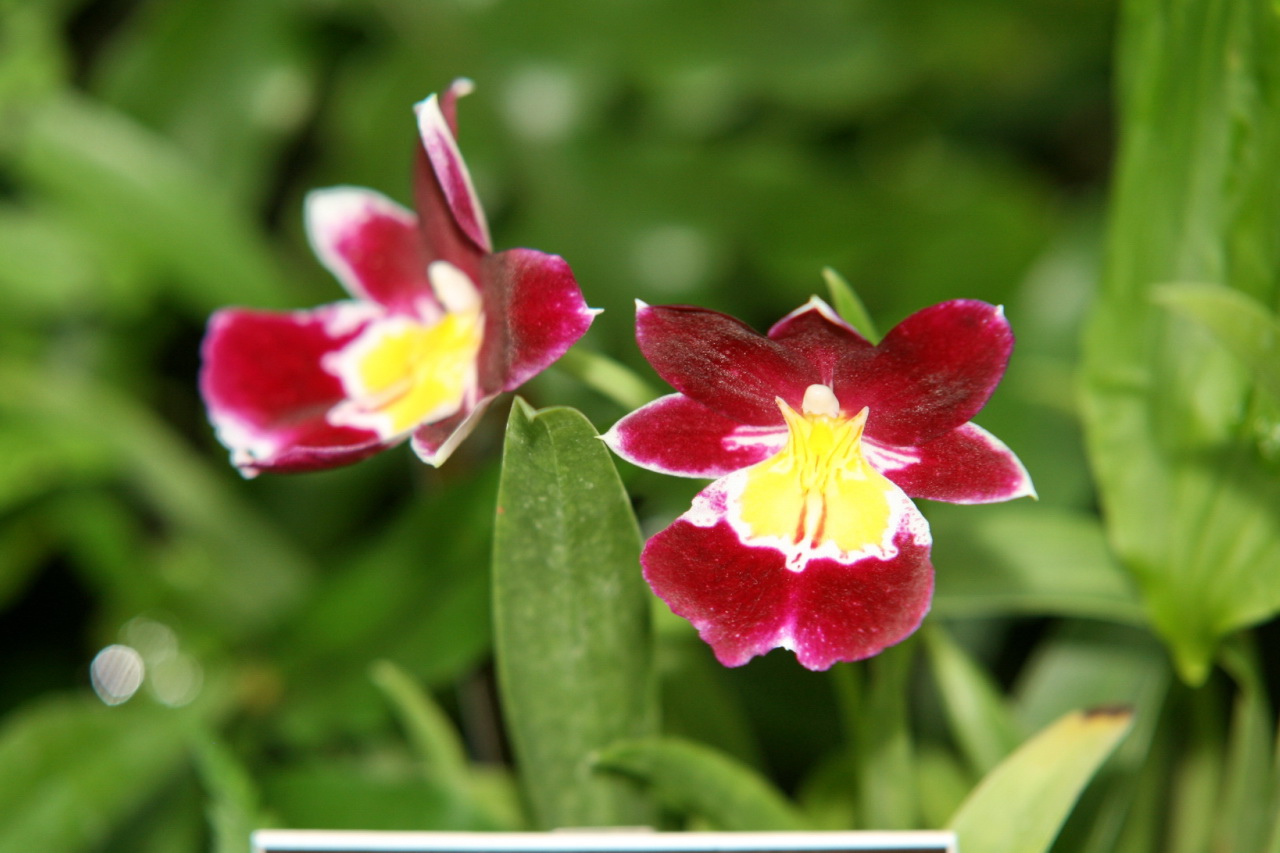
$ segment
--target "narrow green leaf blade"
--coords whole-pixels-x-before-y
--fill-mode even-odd
[[[922,633],[935,681],[943,698],[943,705],[953,734],[970,765],[980,775],[985,774],[1016,749],[1021,739],[1017,724],[991,677],[970,658],[938,623],[934,621]]]
[[[651,735],[656,725],[656,694],[653,677],[648,595],[639,568],[640,533],[608,450],[585,417],[573,409],[559,408],[536,412],[518,398],[512,407],[505,444],[494,541],[494,609],[496,654],[505,715],[528,798],[542,827],[628,825],[647,822],[648,813],[634,791],[619,780],[591,775],[588,756],[614,741]]]
[[[446,786],[463,787],[467,784],[467,762],[465,750],[455,728],[442,710],[410,675],[390,661],[382,660],[374,663],[371,668],[372,680],[392,705],[426,770],[428,776]]]
[[[878,343],[880,339],[876,326],[865,306],[853,288],[837,271],[830,267],[824,267],[823,273],[834,307],[839,315],[872,343]]]
[[[1275,750],[1275,736],[1272,723],[1273,717],[1258,654],[1245,640],[1246,635],[1224,644],[1221,663],[1236,682],[1237,687],[1229,732],[1221,803],[1215,828],[1214,850],[1264,851],[1272,814],[1272,803],[1276,793],[1271,773],[1271,758]]]
[[[660,801],[671,810],[704,818],[722,831],[765,831],[806,829],[805,822],[799,811],[771,784],[749,767],[703,745],[674,738],[653,738],[615,743],[599,754],[595,762],[597,769],[630,777],[651,786]]]
[[[592,352],[576,345],[563,355],[556,363],[556,367],[573,376],[590,388],[628,410],[639,408],[659,397],[660,393],[641,377],[624,365],[600,353]]]
[[[859,781],[859,821],[867,829],[909,829],[918,826],[919,804],[914,782],[916,776],[913,740],[908,703],[908,687],[916,653],[915,637],[901,643],[864,662],[869,674],[860,703],[861,721],[856,721],[851,736],[857,761]]]
[[[247,853],[251,833],[262,824],[259,797],[255,786],[247,770],[229,748],[223,744],[214,732],[205,732],[194,738],[192,744],[195,763],[207,794],[206,812],[211,831],[214,853]]]
[[[997,853],[1037,853],[1048,850],[1080,793],[1129,728],[1132,712],[1113,709],[1070,713],[1031,739],[992,771],[968,797],[952,819],[950,827],[956,831],[960,849]]]

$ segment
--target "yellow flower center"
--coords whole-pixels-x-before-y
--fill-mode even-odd
[[[789,430],[788,442],[776,455],[745,470],[736,513],[749,543],[773,545],[788,554],[787,566],[799,572],[810,558],[825,556],[848,561],[870,555],[885,559],[897,553],[892,541],[901,515],[900,490],[866,461],[862,448],[862,436],[868,414],[866,407],[852,418],[842,414],[831,390],[822,384],[808,388],[799,414],[784,401],[777,400]]]
[[[372,324],[329,363],[329,369],[340,377],[349,398],[332,410],[328,418],[335,424],[374,430],[383,438],[405,433],[420,424],[440,420],[458,411],[468,390],[475,385],[476,363],[483,340],[483,314],[476,289],[460,270],[443,262],[434,263],[429,273],[447,312],[430,324],[399,316]]]

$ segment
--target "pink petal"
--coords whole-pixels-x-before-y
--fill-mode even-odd
[[[458,98],[471,94],[474,90],[474,84],[469,78],[458,78],[453,81],[449,87],[440,97],[440,110],[445,119],[452,134],[457,137],[456,102]]]
[[[429,317],[439,312],[439,305],[433,294],[426,272],[430,261],[414,214],[377,192],[353,187],[338,187],[311,192],[307,197],[305,208],[306,229],[313,249],[322,262],[343,284],[353,297],[376,302],[396,313]]]
[[[882,450],[872,449],[869,456],[880,471],[912,497],[965,504],[999,502],[1027,496],[1035,496],[1035,491],[1025,467],[1003,442],[977,425],[969,423],[916,448],[888,448],[894,460],[885,466],[881,459]]]
[[[807,386],[823,381],[816,367],[798,352],[761,335],[734,318],[715,311],[687,306],[649,306],[638,302],[637,341],[644,355],[663,379],[685,395],[742,424],[756,426],[782,425],[782,419],[775,398],[780,397],[799,410]]]
[[[680,394],[672,394],[657,400],[633,412],[614,425],[602,438],[621,457],[639,466],[671,475],[706,478],[717,478],[762,461],[775,454],[787,441],[786,427],[770,428],[745,427]]]
[[[456,224],[478,249],[485,253],[493,251],[487,223],[468,170],[457,145],[453,129],[441,108],[440,99],[434,94],[415,106],[422,145],[436,180]],[[452,113],[452,97],[449,108]]]
[[[838,363],[847,353],[863,350],[872,351],[874,346],[849,325],[824,301],[815,296],[808,302],[779,321],[769,330],[768,337],[801,354],[818,369],[824,384],[832,385]]]
[[[904,639],[917,628],[929,607],[933,584],[928,541],[918,542],[903,532],[896,541],[899,553],[891,560],[864,559],[850,565],[827,559],[813,560],[799,573],[787,569],[782,553],[772,548],[742,545],[727,519],[705,528],[683,517],[648,541],[641,558],[647,582],[675,613],[689,619],[725,666],[740,666],[753,657],[780,647],[794,648],[800,663],[810,669],[823,671],[836,662],[864,659]]]
[[[488,395],[474,401],[466,401],[457,413],[441,421],[421,425],[415,429],[412,435],[411,444],[414,451],[425,463],[438,467],[444,463],[460,443],[472,432],[495,395]]]
[[[338,303],[307,311],[282,313],[229,309],[213,314],[203,343],[200,389],[220,440],[231,450],[233,463],[248,477],[263,470],[298,471],[332,467],[357,461],[385,447],[370,431],[330,425],[325,416],[333,405],[345,398],[339,379],[321,368],[321,358],[350,342],[371,319],[371,307],[361,303]]]
[[[544,369],[566,352],[587,330],[598,311],[587,307],[569,266],[562,258],[528,249],[512,249],[487,257],[484,262],[486,339],[481,358],[480,385],[486,391],[513,390]]]
[[[973,300],[953,300],[914,313],[889,332],[874,351],[856,351],[846,355],[837,371],[835,391],[844,411],[855,411],[869,405],[871,412],[867,427],[867,437],[896,446],[918,446],[966,423],[983,407],[1004,373],[1013,344],[1013,336],[1001,308]]]

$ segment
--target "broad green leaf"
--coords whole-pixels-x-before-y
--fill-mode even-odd
[[[123,705],[109,708],[90,695],[51,697],[23,707],[4,719],[0,733],[0,853],[37,850],[60,853],[93,849],[172,774],[184,758],[189,734],[198,719],[195,708],[168,709],[137,698]]]
[[[1011,505],[976,508],[930,507],[930,517],[935,541],[933,561],[938,570],[934,612],[944,616],[1063,615],[1139,624],[1145,621],[1142,607],[1130,580],[1109,551],[1098,519],[1085,513],[1042,506]]]
[[[1017,725],[993,679],[957,645],[940,624],[933,622],[922,631],[925,646],[952,733],[972,768],[980,776],[989,771],[1018,746],[1022,738]]]
[[[1216,284],[1165,284],[1155,290],[1154,297],[1157,302],[1194,321],[1212,333],[1217,340],[1248,367],[1260,387],[1280,402],[1280,320],[1255,298],[1238,290]]]
[[[1136,711],[1133,725],[1123,742],[1086,791],[1063,830],[1059,843],[1067,849],[1086,851],[1122,850],[1126,853],[1155,849],[1150,839],[1161,834],[1168,815],[1162,810],[1171,771],[1168,765],[1175,751],[1166,731],[1169,718],[1161,713],[1174,678],[1165,648],[1148,631],[1126,626],[1072,619],[1053,627],[1037,644],[1021,671],[1015,691],[1019,722],[1026,731],[1037,731],[1078,707],[1133,707]]]
[[[1259,571],[1259,567],[1280,565],[1280,475],[1260,455],[1250,404],[1255,383],[1249,369],[1202,327],[1157,305],[1152,295],[1167,282],[1216,282],[1268,307],[1280,302],[1280,243],[1275,240],[1280,218],[1280,85],[1280,21],[1270,0],[1126,0],[1120,29],[1120,148],[1102,287],[1085,333],[1082,374],[1086,438],[1112,544],[1141,587],[1156,629],[1171,649],[1182,678],[1193,685],[1206,679],[1218,643],[1225,636],[1280,610],[1280,573]]]
[[[658,799],[668,808],[684,814],[702,817],[717,829],[725,831],[759,831],[807,829],[803,817],[787,799],[765,779],[749,767],[703,745],[674,738],[652,738],[617,743],[598,753],[594,762],[596,769],[626,776],[651,786]]]
[[[880,337],[874,322],[854,289],[837,271],[830,267],[825,267],[822,272],[834,307],[839,315],[872,343],[879,343]]]
[[[643,802],[619,780],[590,774],[589,756],[613,741],[646,736],[654,732],[657,717],[648,598],[639,567],[640,534],[609,452],[587,420],[573,409],[557,408],[536,412],[518,398],[512,407],[506,435],[494,537],[494,609],[496,656],[504,710],[526,794],[542,827],[632,825],[648,822]]]
[[[1126,732],[1133,716],[1128,710],[1104,709],[1071,713],[1033,737],[986,776],[953,817],[949,826],[957,832],[959,849],[995,853],[1036,853],[1047,851],[1083,789]]]

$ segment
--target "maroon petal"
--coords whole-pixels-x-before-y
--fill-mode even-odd
[[[969,423],[916,448],[884,448],[868,441],[868,457],[876,467],[911,497],[966,504],[999,502],[1027,496],[1035,496],[1035,491],[1025,467],[1004,443],[977,425]]]
[[[818,369],[799,352],[761,335],[733,317],[714,311],[688,306],[649,306],[638,302],[637,321],[637,341],[642,352],[662,378],[683,394],[742,424],[755,426],[782,425],[782,418],[775,399],[780,397],[799,410],[807,386],[823,381]]]
[[[872,439],[897,446],[917,446],[938,437],[970,420],[984,405],[1003,375],[1013,344],[1012,334],[1001,308],[973,300],[953,300],[914,313],[890,331],[872,353],[856,351],[847,355],[837,370],[835,391],[844,411],[856,411],[865,406],[871,407],[866,434]]]
[[[744,546],[727,520],[705,528],[682,518],[648,541],[641,558],[647,582],[675,613],[690,620],[724,666],[740,666],[753,657],[780,647],[793,648],[801,665],[823,671],[837,662],[865,659],[906,638],[917,628],[929,608],[934,583],[928,542],[917,542],[904,533],[896,542],[899,554],[891,560],[863,559],[851,565],[828,559],[813,560],[799,573],[787,569],[783,554],[773,548]]]
[[[916,541],[903,532],[896,540],[898,555],[890,560],[865,559],[849,566],[833,560],[814,560],[792,580],[791,605],[794,613],[793,642],[798,661],[811,670],[825,670],[836,662],[859,660],[876,654],[914,633],[929,610],[933,588],[933,569],[929,559],[930,543]]]
[[[430,261],[414,214],[382,195],[371,190],[352,187],[338,187],[311,192],[307,197],[305,208],[306,229],[313,249],[322,262],[343,284],[352,296],[376,302],[396,313],[430,317],[440,311],[427,277],[427,267]]]
[[[453,127],[442,111],[439,96],[433,95],[415,105],[421,142],[432,171],[454,221],[475,247],[485,253],[493,251],[487,223],[466,165],[458,148]]]
[[[461,230],[446,199],[424,148],[419,144],[416,155],[414,170],[414,193],[421,240],[427,255],[433,260],[444,260],[459,268],[474,281],[479,282],[481,278],[481,265],[487,251],[480,248]]]
[[[645,578],[656,593],[678,615],[690,620],[723,665],[733,667],[780,646],[786,635],[789,611],[788,592],[791,573],[785,566],[783,554],[773,549],[743,546],[727,520],[706,529],[681,518],[649,540],[641,555]]]
[[[787,441],[786,427],[752,427],[744,426],[680,394],[672,394],[657,400],[633,412],[615,424],[602,438],[618,455],[638,466],[677,476],[716,478],[765,460],[776,453]]]
[[[875,347],[848,324],[824,301],[815,296],[800,308],[792,312],[771,327],[768,337],[801,354],[819,370],[823,384],[832,385],[837,367],[841,359],[850,353],[861,351],[871,352]]]
[[[544,369],[566,352],[587,330],[598,311],[587,307],[569,266],[561,257],[527,249],[512,249],[485,258],[483,297],[486,315],[486,341],[481,356],[480,386],[486,391],[513,390]]]
[[[366,303],[338,303],[307,311],[284,313],[229,309],[213,314],[202,347],[201,392],[220,440],[231,450],[232,461],[248,477],[264,470],[298,471],[332,467],[357,461],[386,446],[370,431],[331,425],[325,417],[333,405],[345,398],[340,381],[321,366],[323,357],[342,348],[362,330],[377,309]]]

